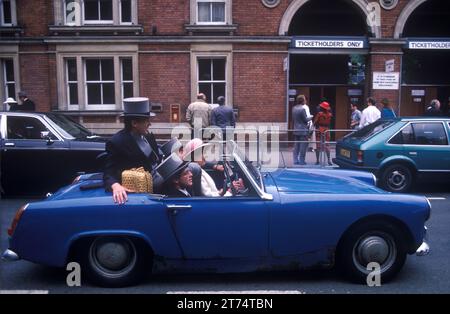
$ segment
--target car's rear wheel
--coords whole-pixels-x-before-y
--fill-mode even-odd
[[[125,237],[98,237],[88,242],[81,251],[81,258],[83,266],[82,270],[85,269],[89,280],[94,284],[101,286],[112,287],[122,287],[137,284],[143,276],[147,259],[145,252],[137,242]]]
[[[404,193],[408,192],[411,188],[413,184],[414,179],[413,174],[410,168],[404,165],[400,164],[396,164],[389,166],[382,172],[381,179],[382,187],[388,191],[396,193]]]
[[[381,283],[391,281],[401,269],[405,262],[407,254],[406,246],[402,239],[404,239],[400,230],[397,226],[387,221],[374,221],[360,224],[350,230],[344,237],[340,243],[337,253],[337,263],[340,270],[353,282],[367,284],[369,275],[375,270],[379,270]],[[378,267],[372,268],[373,264]]]

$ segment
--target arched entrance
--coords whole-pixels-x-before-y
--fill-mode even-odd
[[[405,12],[409,13],[408,18],[401,24],[397,23],[398,29],[395,31],[409,40],[403,58],[402,114],[407,115],[422,115],[432,99],[438,98],[441,101],[443,113],[448,114],[449,110],[450,94],[450,77],[447,70],[450,69],[450,1],[442,0],[430,0],[426,1],[414,1],[415,9],[411,13],[409,8],[405,8]]]
[[[318,105],[324,98],[332,105],[335,117],[332,127],[336,129],[348,129],[350,125],[350,103],[355,102],[362,107],[366,93],[368,37],[374,37],[377,29],[367,25],[367,2],[361,1],[337,0],[333,1],[323,0],[310,0],[308,1],[293,1],[284,16],[279,31],[293,38],[290,50],[289,63],[289,112],[291,113],[296,94],[304,94],[308,99],[312,114],[316,114]],[[292,124],[291,116],[288,121]]]

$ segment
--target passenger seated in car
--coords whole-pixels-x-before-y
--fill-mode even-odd
[[[200,190],[196,196],[213,197],[232,196],[231,189],[226,190],[222,189],[218,189],[215,182],[209,174],[203,169],[207,164],[203,149],[211,145],[209,144],[204,144],[201,139],[195,139],[186,144],[184,150],[183,159],[186,161],[192,161],[189,166],[193,174],[193,190]],[[245,186],[242,179],[237,179],[232,183],[234,190],[238,192],[245,190]],[[222,165],[220,169],[215,170],[217,171],[225,171]]]
[[[192,172],[188,167],[188,163],[183,161],[177,154],[174,153],[168,157],[156,170],[162,179],[163,188],[162,189],[162,193],[170,197],[192,197],[192,187],[193,183],[192,178]]]

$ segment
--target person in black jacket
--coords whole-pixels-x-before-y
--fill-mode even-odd
[[[21,105],[17,105],[14,109],[12,107],[10,111],[15,111],[34,112],[35,110],[35,103],[31,100],[29,99],[26,92],[21,91],[21,92],[18,93],[19,99],[21,103]]]
[[[155,115],[151,112],[148,98],[130,98],[124,100],[124,111],[123,115],[125,128],[113,136],[106,144],[106,150],[107,154],[104,172],[104,182],[106,190],[113,192],[113,199],[115,203],[124,204],[127,200],[127,193],[134,192],[124,188],[121,184],[121,175],[124,170],[143,167],[147,172],[152,172],[163,159],[155,138],[153,134],[148,132],[150,124],[150,117]]]
[[[193,197],[193,175],[191,169],[187,166],[189,166],[189,162],[183,161],[177,153],[173,153],[161,163],[156,170],[162,180],[163,184],[163,194],[172,197],[180,198]]]

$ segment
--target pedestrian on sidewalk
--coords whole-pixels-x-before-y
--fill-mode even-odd
[[[316,138],[320,141],[319,148],[316,152],[316,165],[320,165],[320,154],[325,151],[327,156],[328,164],[330,166],[332,166],[330,150],[329,144],[330,140],[330,133],[329,131],[331,127],[332,118],[333,116],[331,112],[331,105],[327,102],[322,102],[320,105],[320,111],[314,119],[314,123],[316,127]]]

